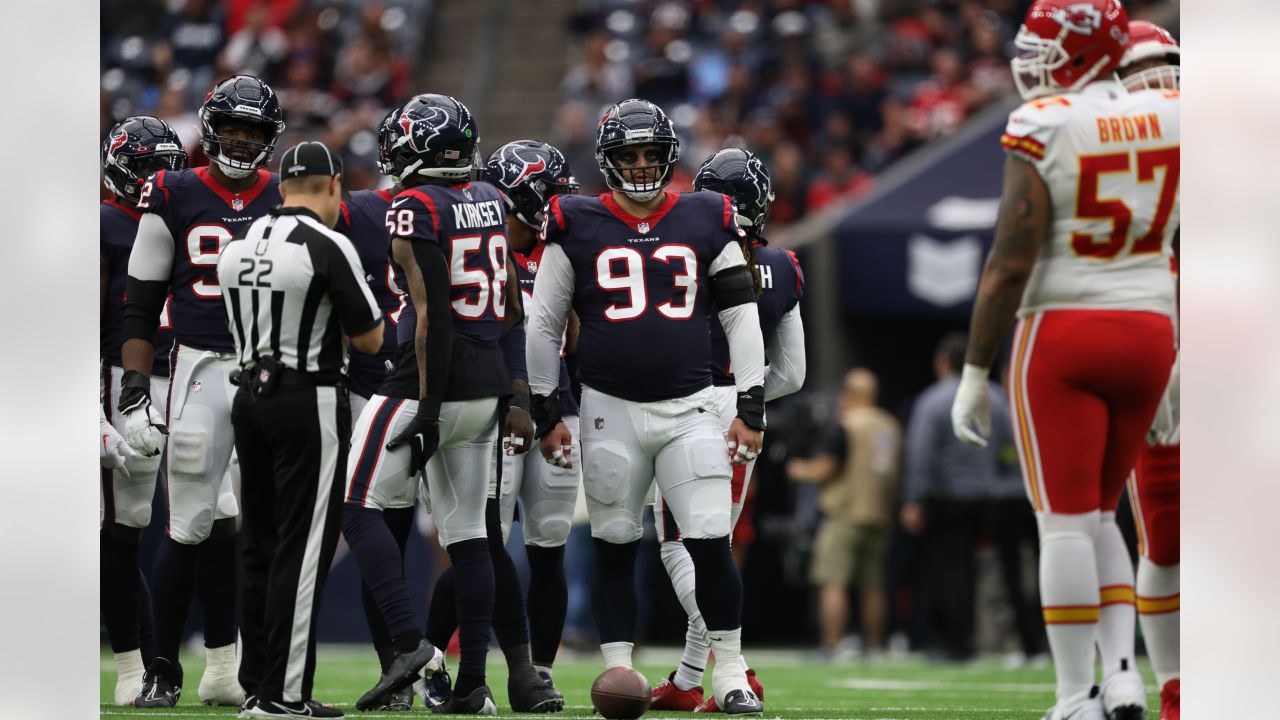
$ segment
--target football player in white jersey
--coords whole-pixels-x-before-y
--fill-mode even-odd
[[[1140,557],[1136,576],[1137,612],[1148,654],[1160,691],[1160,720],[1180,720],[1180,504],[1179,365],[1176,361],[1160,409],[1140,455],[1129,488],[1139,539]],[[1168,31],[1149,22],[1135,21],[1130,24],[1130,45],[1118,71],[1129,92],[1176,90],[1180,87],[1179,45]],[[1178,237],[1175,233],[1174,252],[1178,252]]]
[[[1009,378],[1019,457],[1041,534],[1041,599],[1057,676],[1057,701],[1047,720],[1127,720],[1145,717],[1145,689],[1135,667],[1131,644],[1096,642],[1133,633],[1133,572],[1113,511],[1159,405],[1174,359],[1174,285],[1170,270],[1172,240],[1178,226],[1179,120],[1177,91],[1129,93],[1114,77],[1128,44],[1128,18],[1118,0],[1036,0],[1014,42],[1022,53],[1011,62],[1015,81],[1027,102],[1011,114],[1002,143],[1008,154],[996,239],[978,287],[962,381],[952,411],[954,430],[961,439],[982,446],[991,430],[986,379],[1016,315],[1018,321]],[[1101,654],[1103,686],[1095,687],[1095,656]]]

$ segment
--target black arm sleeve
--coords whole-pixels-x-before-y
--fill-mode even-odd
[[[332,238],[320,236],[313,242],[309,242],[308,248],[312,255],[314,268],[322,268],[334,309],[345,333],[349,336],[359,335],[373,329],[381,319],[381,313],[364,286],[363,272],[351,263],[358,261],[352,249],[352,257],[348,257]]]
[[[414,255],[422,274],[427,296],[427,312],[428,328],[426,340],[426,405],[437,409],[442,402],[450,372],[450,364],[452,356],[453,324],[450,295],[450,273],[448,263],[439,245],[429,242],[414,242]]]
[[[756,302],[754,281],[749,268],[744,265],[729,268],[722,271],[711,278],[711,288],[713,300],[718,310],[723,310],[740,305]]]
[[[526,338],[524,323],[517,323],[500,341],[509,374],[511,380],[521,380],[528,381],[527,365],[525,352]]]
[[[152,343],[159,324],[159,320],[167,295],[168,286],[164,280],[146,281],[128,277],[126,285],[126,300],[122,326],[124,340],[139,339]]]

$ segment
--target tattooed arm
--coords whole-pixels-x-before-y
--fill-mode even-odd
[[[1047,240],[1052,222],[1052,206],[1047,186],[1031,164],[1012,155],[1006,158],[1003,189],[994,243],[985,265],[979,284],[970,326],[969,342],[965,360],[967,364],[986,369],[993,365],[1000,346],[1012,325],[1026,285],[1043,243]]]

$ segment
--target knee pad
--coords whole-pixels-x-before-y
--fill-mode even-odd
[[[638,541],[642,535],[642,528],[637,518],[633,516],[623,508],[600,510],[591,514],[590,522],[592,537],[612,544],[624,544]]]
[[[571,517],[543,517],[536,523],[526,516],[525,543],[542,547],[558,547],[565,544],[571,529]]]
[[[173,429],[168,443],[169,461],[169,472],[175,475],[184,475],[203,476],[208,469],[209,441],[208,434],[203,428],[198,429]]]
[[[1085,513],[1077,514],[1066,514],[1049,512],[1037,514],[1037,521],[1042,545],[1047,540],[1054,537],[1080,536],[1086,539],[1091,543],[1095,541],[1101,524],[1101,514],[1098,510]]]
[[[593,443],[585,459],[584,476],[585,480],[584,488],[589,498],[603,505],[614,505],[624,500],[629,493],[630,461],[625,445],[617,441],[602,440]]]
[[[208,539],[214,520],[214,513],[212,508],[201,508],[184,521],[177,520],[171,512],[169,537],[180,544],[187,545],[196,545]]]

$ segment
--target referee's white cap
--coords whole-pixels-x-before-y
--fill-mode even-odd
[[[324,143],[316,141],[305,141],[286,150],[281,158],[279,173],[282,181],[305,176],[325,176],[332,177],[341,173],[343,169],[341,157],[329,149]]]

